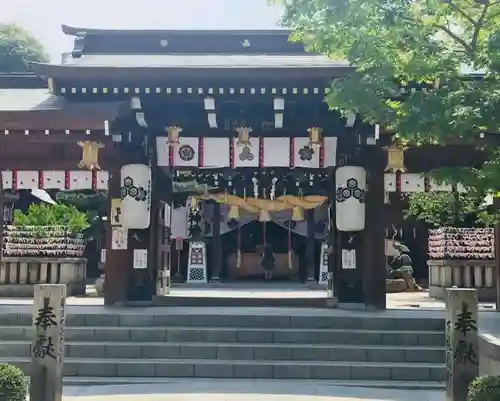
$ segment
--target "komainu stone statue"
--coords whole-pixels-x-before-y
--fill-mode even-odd
[[[406,284],[406,291],[420,291],[421,289],[416,283],[413,277],[414,271],[412,265],[412,260],[408,254],[410,251],[408,247],[401,243],[397,243],[393,245],[395,249],[399,252],[399,255],[395,256],[391,262],[389,274],[389,278],[394,279],[403,279]]]

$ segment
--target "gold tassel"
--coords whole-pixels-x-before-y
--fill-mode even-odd
[[[271,221],[271,217],[269,213],[269,211],[262,209],[260,211],[259,217],[259,221],[264,222],[266,222]]]
[[[198,202],[197,198],[193,197],[191,199],[190,206],[191,210],[194,210],[198,208]]]
[[[237,206],[231,206],[228,214],[228,218],[231,219],[239,219],[240,215],[239,214],[239,207]]]
[[[300,207],[296,206],[294,207],[293,208],[292,217],[292,221],[300,221],[304,220],[304,216],[303,209]]]

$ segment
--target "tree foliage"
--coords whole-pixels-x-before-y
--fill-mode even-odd
[[[43,46],[36,38],[23,28],[15,24],[0,24],[0,72],[6,73],[15,72],[26,72],[28,69],[28,61],[48,61],[49,58]]]
[[[499,83],[500,63],[500,0],[281,0],[285,9],[283,24],[293,30],[292,40],[303,42],[309,50],[326,54],[335,59],[347,60],[353,65],[353,72],[345,77],[334,81],[327,99],[329,105],[334,109],[356,112],[369,122],[382,124],[385,129],[410,144],[463,142],[483,146],[488,160],[485,166],[447,172],[475,187],[496,191],[500,190],[499,154],[494,146],[480,145],[480,133],[500,133],[500,87]],[[474,70],[481,74],[470,74]]]
[[[449,192],[424,192],[422,193],[413,193],[409,195],[407,208],[404,212],[405,218],[412,217],[424,222],[429,226],[435,228],[443,226],[449,226],[460,227],[468,224],[465,223],[475,223],[480,217],[477,212],[483,202],[482,199],[463,194],[457,194]]]

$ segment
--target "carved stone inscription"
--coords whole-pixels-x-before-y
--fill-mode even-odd
[[[478,327],[477,329],[478,313],[478,308],[477,291],[474,289],[464,289],[452,288],[447,290],[447,300],[446,304],[447,314],[445,325],[446,331],[445,338],[447,383],[446,387],[447,401],[467,401],[468,386],[479,374]]]
[[[62,284],[55,285],[36,285],[34,295],[34,314],[33,318],[34,336],[32,347],[31,361],[30,400],[35,401],[43,401],[47,400],[56,401],[62,401],[62,380],[64,356],[65,305],[66,301],[66,285]]]

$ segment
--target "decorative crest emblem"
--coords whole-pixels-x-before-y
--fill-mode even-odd
[[[179,147],[178,153],[180,158],[184,161],[189,161],[193,160],[195,155],[195,151],[192,146],[188,145],[183,145]]]
[[[245,39],[241,42],[242,46],[242,47],[247,48],[251,47],[251,42],[247,39]]]
[[[365,194],[365,190],[359,188],[359,183],[357,179],[351,177],[346,181],[346,185],[343,187],[338,187],[336,193],[336,199],[337,203],[342,203],[346,201],[351,198],[355,199],[360,203],[364,203]]]
[[[168,41],[167,39],[164,39],[160,40],[160,43],[161,47],[166,48],[168,45]]]
[[[242,161],[246,161],[250,162],[254,159],[254,155],[251,151],[251,148],[248,146],[244,146],[239,155],[239,159]]]
[[[315,150],[311,147],[309,145],[307,145],[303,147],[298,151],[301,161],[311,161],[315,153]]]
[[[92,141],[79,141],[78,144],[82,149],[82,158],[78,165],[78,168],[85,168],[89,170],[100,170],[99,160],[98,162],[99,156],[99,149],[105,148],[105,145],[98,142]]]

